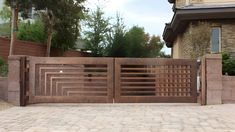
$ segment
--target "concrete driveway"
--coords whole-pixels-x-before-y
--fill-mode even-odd
[[[202,106],[191,104],[116,104],[112,105],[108,104],[40,104],[38,105],[33,105],[25,107],[13,107],[0,112],[0,132],[10,131],[19,132],[52,132],[50,131],[59,132],[65,131],[84,132],[178,132],[182,131],[187,132],[235,132],[235,105]]]

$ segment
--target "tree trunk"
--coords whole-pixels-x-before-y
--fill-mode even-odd
[[[51,44],[52,36],[52,32],[50,32],[48,33],[47,44],[47,51],[46,56],[49,57],[50,57]]]
[[[47,51],[46,56],[49,57],[50,57],[51,43],[52,43],[51,40],[52,42],[53,28],[53,22],[54,18],[52,17],[54,17],[52,11],[47,9],[46,7],[46,15],[48,23],[47,28]]]
[[[17,28],[18,23],[17,25],[18,17],[18,9],[14,7],[10,10],[12,10],[12,14],[11,25],[11,40],[10,45],[9,56],[13,55],[14,53],[14,49],[16,38],[18,27]]]

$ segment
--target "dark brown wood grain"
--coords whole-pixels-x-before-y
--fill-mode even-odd
[[[94,103],[113,103],[113,93],[114,89],[113,82],[113,67],[113,58],[81,58],[77,57],[71,58],[56,58],[34,57],[29,57],[30,73],[29,71],[30,81],[30,93],[29,102],[32,103]]]
[[[197,88],[196,84],[197,78],[196,79],[197,73],[197,64],[196,60],[176,59],[164,59],[142,58],[116,58],[115,61],[115,102],[122,103],[156,103],[160,102],[167,103],[195,103],[197,100]]]
[[[106,103],[156,103],[160,102],[167,103],[195,103],[197,98],[196,84],[197,78],[197,64],[196,60],[170,59],[140,58],[93,58],[89,57],[59,58],[33,57],[28,57],[29,67],[29,87],[28,91],[29,99],[29,103]]]

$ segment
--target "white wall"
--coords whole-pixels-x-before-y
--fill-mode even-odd
[[[4,0],[0,0],[0,11],[4,5]],[[1,17],[0,19],[0,23],[2,23]]]

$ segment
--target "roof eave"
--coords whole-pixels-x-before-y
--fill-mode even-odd
[[[198,20],[202,20],[229,19],[235,19],[235,14],[234,16],[235,11],[235,7],[229,7],[231,8],[226,7],[228,8],[222,8],[198,9],[177,9],[172,19],[171,23],[167,24],[166,25],[163,34],[163,38],[167,45],[167,47],[172,47],[175,40],[177,36],[177,34],[182,33],[185,29],[187,25],[190,21]]]
[[[169,3],[175,3],[175,0],[168,0]]]

